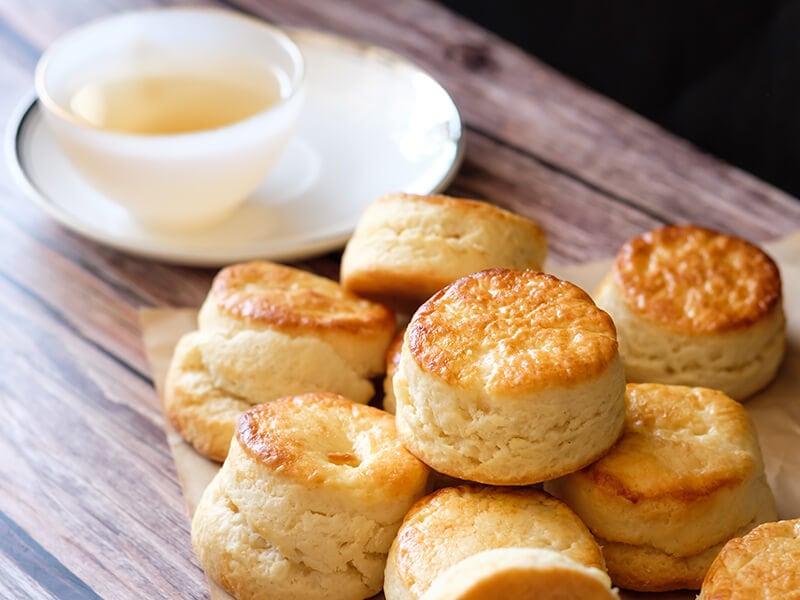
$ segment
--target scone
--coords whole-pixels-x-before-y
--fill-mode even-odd
[[[774,501],[765,478],[762,457],[755,430],[743,406],[717,390],[657,384],[628,384],[626,396],[627,406],[624,432],[616,445],[603,458],[582,470],[545,484],[545,489],[563,500],[581,517],[597,538],[603,550],[609,573],[616,586],[640,591],[662,591],[678,589],[698,589],[714,556],[729,539],[777,516]]]
[[[388,347],[386,354],[386,358],[385,373],[383,383],[383,409],[391,414],[395,414],[396,410],[396,402],[394,392],[393,378],[399,366],[400,359],[405,332],[406,327],[402,327],[397,333]]]
[[[276,331],[291,337],[312,336],[328,344],[357,372],[370,378],[383,372],[385,351],[395,332],[396,322],[393,311],[383,305],[363,299],[347,291],[335,281],[303,270],[265,261],[252,261],[223,268],[214,278],[210,291],[200,310],[198,324],[201,330],[219,330],[230,333],[242,331]]]
[[[381,197],[367,208],[361,217],[342,257],[340,281],[345,288],[362,296],[384,302],[397,309],[410,312],[445,285],[463,276],[492,267],[541,269],[546,256],[547,246],[545,234],[535,222],[488,203],[439,195],[428,196],[396,193]]]
[[[287,395],[309,392],[335,392],[362,403],[368,403],[376,391],[370,379],[383,371],[385,351],[394,333],[396,324],[393,312],[386,307],[345,292],[336,282],[301,270],[267,262],[249,262],[228,267],[218,272],[198,317],[199,329],[184,336],[176,347],[166,380],[164,396],[165,413],[176,430],[202,454],[214,460],[222,461],[228,451],[238,415],[250,406]]]
[[[520,548],[514,547],[493,549],[480,552],[457,563],[435,578],[430,588],[421,596],[421,600],[483,600],[492,599],[537,600],[620,600],[617,592],[611,589],[609,576],[598,568],[584,566],[561,553],[548,549]]]
[[[490,269],[459,279],[433,296],[418,309],[408,326],[394,383],[398,432],[407,448],[432,468],[453,477],[493,485],[529,485],[575,471],[597,459],[613,445],[621,432],[624,418],[624,375],[618,353],[614,326],[608,315],[596,307],[587,294],[572,284],[540,272],[503,269]]]
[[[439,586],[449,587],[447,583],[436,583],[439,578],[449,578],[448,570],[457,567],[462,561],[485,551],[503,548],[544,549],[558,553],[584,568],[604,572],[604,561],[599,547],[584,524],[566,505],[549,495],[531,488],[498,488],[473,484],[441,489],[418,501],[407,514],[389,552],[385,575],[384,592],[387,600],[417,600],[433,589],[433,595]],[[610,587],[606,579],[604,588]],[[502,571],[501,565],[495,571]]]
[[[798,600],[800,596],[800,518],[762,524],[742,537],[730,540],[716,557],[704,579],[698,600],[750,600],[758,598],[773,600]]]
[[[597,305],[610,313],[616,324],[628,381],[702,386],[720,390],[737,400],[745,399],[766,386],[774,377],[781,363],[785,345],[785,327],[780,276],[775,262],[757,247],[743,240],[690,225],[664,227],[628,241],[617,255],[611,274],[604,280],[596,294]]]
[[[424,493],[428,469],[402,447],[396,434],[393,416],[334,394],[307,394],[284,398],[250,408],[241,415],[228,457],[202,496],[192,521],[192,545],[205,572],[239,600],[277,598],[312,599],[363,599],[380,591],[387,552],[407,510]]]

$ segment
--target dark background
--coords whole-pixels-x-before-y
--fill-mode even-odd
[[[504,37],[560,71],[688,139],[701,148],[764,179],[800,198],[800,1],[742,0],[565,0],[549,2],[533,0],[440,0],[444,5]]]

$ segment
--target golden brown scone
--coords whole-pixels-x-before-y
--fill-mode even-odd
[[[530,600],[619,600],[618,593],[610,588],[610,579],[604,571],[594,567],[586,567],[562,554],[548,549],[514,548],[493,549],[480,552],[457,563],[435,578],[431,586],[420,600],[476,600],[499,599]]]
[[[344,251],[341,266],[341,279],[343,287],[360,295],[386,303],[398,309],[410,312],[445,285],[463,276],[492,267],[541,269],[546,256],[547,246],[545,235],[537,223],[488,203],[439,195],[419,195],[396,193],[381,197],[366,209]]]
[[[384,305],[363,299],[347,291],[333,280],[298,269],[265,261],[254,261],[225,267],[215,277],[210,291],[200,311],[198,321],[200,330],[219,329],[227,332],[268,330],[280,332],[291,337],[313,336],[327,343],[359,373],[366,377],[373,377],[383,372],[385,351],[395,332],[396,323],[394,313]]]
[[[391,414],[395,414],[396,410],[396,402],[394,392],[393,380],[399,366],[400,359],[406,327],[402,327],[397,333],[388,347],[386,355],[386,361],[385,374],[383,382],[383,389],[384,393],[383,400],[383,409]]]
[[[723,548],[712,563],[704,580],[698,600],[751,600],[759,598],[774,600],[800,600],[800,518],[762,524],[742,537],[731,539]]]
[[[549,495],[531,488],[497,488],[473,484],[441,489],[418,501],[407,514],[390,550],[386,568],[384,590],[387,600],[417,600],[427,592],[437,578],[465,559],[484,551],[501,548],[545,549],[560,553],[580,565],[604,571],[604,562],[600,549],[584,524],[567,506]]]
[[[223,461],[227,454],[239,415],[251,406],[249,402],[226,392],[216,385],[203,360],[202,354],[195,342],[200,333],[195,331],[182,337],[175,348],[167,375],[163,400],[165,414],[176,431],[202,455],[219,462]]]
[[[335,282],[301,270],[261,261],[230,266],[220,271],[200,312],[199,329],[184,336],[176,347],[168,372],[164,394],[165,413],[178,432],[202,454],[214,460],[224,460],[238,415],[249,406],[284,396],[306,392],[327,391],[342,394],[358,402],[367,403],[375,394],[370,378],[383,371],[384,352],[395,330],[394,314],[388,308],[347,293]]]
[[[723,541],[697,553],[684,556],[673,555],[649,546],[627,544],[608,541],[600,537],[595,537],[603,550],[614,584],[622,588],[656,592],[683,589],[698,589],[711,563],[725,545]],[[743,535],[757,525],[775,517],[775,506],[766,496],[762,505],[757,508],[756,516],[745,525],[734,532],[734,536]]]
[[[743,240],[696,226],[667,226],[632,239],[618,253],[611,272],[597,291],[597,304],[611,314],[617,326],[621,352],[629,381],[703,386],[724,391],[734,399],[742,400],[757,392],[772,380],[781,362],[785,344],[785,328],[780,275],[774,261],[757,247]]]
[[[625,429],[619,441],[603,458],[581,470],[545,484],[545,489],[562,499],[576,511],[601,542],[612,581],[617,585],[641,591],[659,591],[684,588],[697,589],[715,553],[709,549],[719,546],[735,535],[776,516],[774,500],[765,478],[761,453],[755,430],[743,407],[720,391],[656,384],[628,384],[626,395]]]
[[[240,417],[227,459],[204,493],[192,520],[192,543],[204,571],[238,599],[295,598],[365,599],[381,590],[386,554],[408,508],[423,494],[429,469],[405,450],[397,437],[393,417],[378,409],[353,402],[334,394],[306,394],[277,400],[251,408]]]
[[[273,331],[241,331],[234,334],[214,330],[191,332],[182,337],[175,349],[165,385],[164,410],[173,427],[204,456],[221,462],[227,454],[238,416],[253,404],[271,400],[287,395],[315,391],[334,391],[361,403],[368,403],[375,393],[372,383],[357,372],[326,343],[312,336],[292,337]]]
[[[440,291],[419,308],[409,323],[394,384],[398,431],[409,450],[437,471],[458,478],[494,485],[529,485],[562,475],[587,465],[608,450],[620,434],[624,416],[624,375],[617,351],[614,326],[608,315],[596,307],[589,296],[576,286],[540,272],[491,269],[462,278]]]

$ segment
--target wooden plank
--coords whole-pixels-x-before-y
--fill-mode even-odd
[[[0,349],[0,363],[14,375],[1,384],[0,404],[4,417],[4,433],[0,440],[0,509],[87,586],[102,596],[115,598],[148,596],[175,597],[205,597],[206,591],[202,575],[189,546],[189,527],[186,511],[170,454],[164,440],[163,423],[151,384],[79,337],[71,329],[8,280],[0,276],[0,294],[6,306],[0,323],[6,340]]]
[[[196,303],[206,288],[214,270],[186,268],[134,257],[92,242],[62,228],[17,190],[0,181],[0,226],[6,229],[8,236],[14,236],[14,241],[0,239],[0,248],[7,246],[9,252],[14,252],[18,263],[8,262],[9,269],[16,271],[30,263],[34,269],[55,270],[54,276],[63,280],[64,273],[59,275],[54,266],[37,262],[44,258],[72,264],[71,269],[83,271],[82,278],[91,277],[114,292],[116,300],[134,307],[158,305],[183,305]],[[25,253],[36,253],[38,261]]]
[[[469,137],[470,149],[459,176],[452,187],[453,193],[487,200],[533,219],[541,225],[547,234],[549,247],[548,260],[554,264],[573,263],[615,254],[622,243],[635,235],[663,224],[660,220],[615,200],[586,186],[573,178],[553,171],[548,167],[484,136],[474,134]]]
[[[109,349],[114,355],[140,373],[146,374],[148,370],[141,348],[137,309],[136,304],[132,303],[90,269],[82,268],[80,262],[74,262],[53,249],[29,237],[14,224],[0,217],[0,272],[5,278],[21,288],[25,288],[40,304],[39,310],[58,315],[76,336],[82,336],[98,346]],[[87,257],[93,254],[94,250],[89,248]],[[51,224],[45,224],[44,231]]]
[[[9,598],[80,598],[88,600],[99,598],[95,592],[34,540],[6,515],[0,513],[0,571],[6,575],[0,579],[0,597]]]

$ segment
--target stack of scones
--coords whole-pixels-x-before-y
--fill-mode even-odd
[[[594,299],[585,290],[542,271],[548,243],[537,223],[487,203],[442,196],[390,194],[367,208],[343,254],[339,282],[264,261],[228,266],[216,276],[195,330],[177,344],[165,389],[165,412],[180,434],[201,453],[224,464],[203,495],[192,520],[192,543],[204,571],[237,599],[314,598],[357,600],[383,592],[388,600],[508,598],[618,599],[618,588],[640,591],[700,590],[714,562],[704,599],[758,597],[757,580],[726,575],[752,529],[778,519],[755,430],[741,402],[769,384],[780,365],[786,341],[779,271],[765,252],[743,240],[695,226],[670,226],[626,242]],[[765,565],[789,564],[778,555],[800,545],[800,526],[761,527],[752,545]],[[769,577],[770,592],[779,598],[781,577]]]

